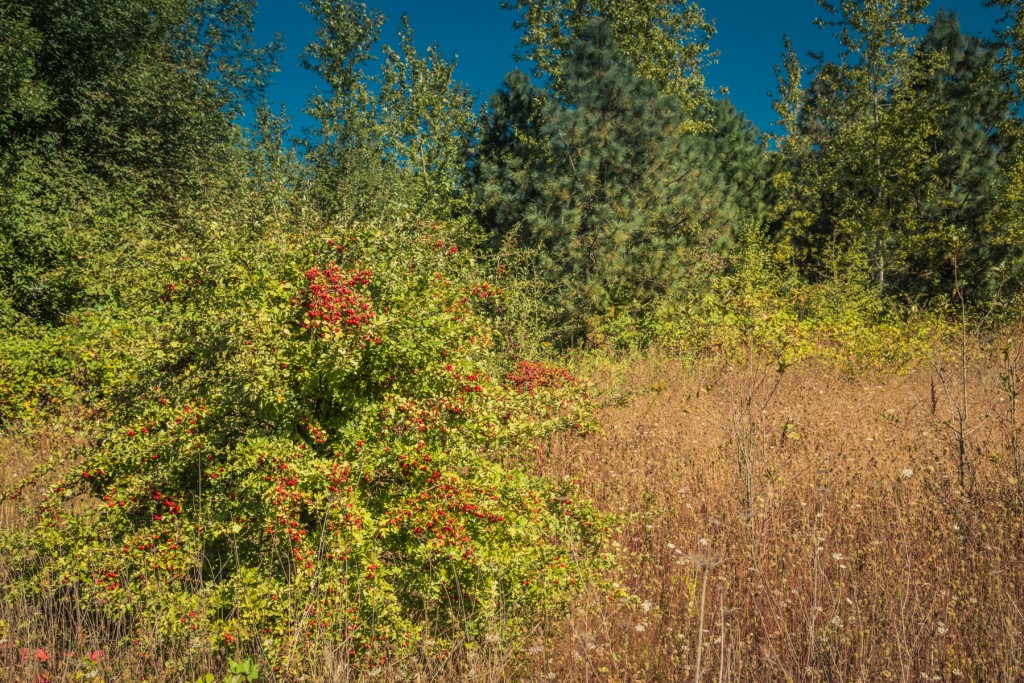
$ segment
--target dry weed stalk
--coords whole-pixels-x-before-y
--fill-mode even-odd
[[[1001,419],[1007,434],[1006,448],[1013,467],[1013,479],[1016,484],[1018,503],[1024,511],[1024,457],[1022,457],[1022,433],[1024,429],[1019,412],[1019,405],[1024,387],[1022,383],[1022,372],[1024,372],[1024,342],[1021,337],[1024,333],[1024,324],[1018,323],[1009,339],[1000,350],[1000,385],[1004,395],[1001,400],[1007,404],[1001,415]]]

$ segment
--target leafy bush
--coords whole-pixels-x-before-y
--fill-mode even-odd
[[[46,491],[38,525],[27,534],[8,533],[1,541],[19,590],[46,596],[57,610],[71,603],[130,629],[137,644],[187,642],[194,633],[218,633],[217,645],[262,650],[276,667],[299,670],[305,652],[333,646],[354,666],[392,660],[401,653],[446,653],[453,639],[513,638],[538,610],[562,604],[599,558],[605,523],[571,483],[541,480],[514,466],[523,446],[556,429],[587,429],[586,388],[563,371],[527,364],[509,368],[480,309],[497,295],[445,226],[354,227],[345,234],[296,237],[271,232],[269,239],[222,239],[202,254],[171,249],[132,305],[99,310],[69,326],[74,343],[52,343],[52,355],[74,365],[89,355],[103,371],[88,378],[97,441]]]
[[[785,365],[813,357],[853,368],[902,365],[924,358],[929,340],[941,324],[936,318],[924,315],[897,315],[897,310],[871,287],[858,264],[837,264],[832,278],[809,284],[788,267],[778,248],[771,245],[759,230],[749,228],[740,234],[739,246],[720,271],[708,274],[708,287],[679,296],[664,297],[651,315],[633,318],[629,327],[622,319],[609,321],[605,328],[609,343],[634,347],[653,343],[674,348],[688,356],[721,355],[727,358],[740,358],[752,353]]]

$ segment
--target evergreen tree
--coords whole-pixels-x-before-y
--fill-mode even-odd
[[[689,138],[684,142],[694,151],[692,164],[701,170],[702,175],[710,179],[720,203],[715,230],[726,236],[734,235],[740,223],[760,225],[766,220],[771,201],[769,184],[772,160],[756,126],[737,110],[729,99],[716,99],[707,112],[701,112],[700,117],[708,122],[710,129]]]
[[[637,75],[633,62],[617,51],[609,23],[597,20],[582,29],[565,62],[562,90],[556,94],[538,89],[521,72],[511,74],[484,117],[482,137],[474,164],[482,219],[498,240],[514,233],[523,246],[536,248],[540,275],[556,286],[550,304],[569,335],[585,331],[587,320],[621,307],[642,306],[685,281],[701,250],[722,244],[724,236],[706,232],[721,199],[714,184],[695,164],[701,151],[684,132],[687,115],[677,98],[660,93],[656,83]]]
[[[676,96],[683,110],[691,115],[707,103],[708,95],[702,70],[715,55],[709,51],[708,44],[715,31],[713,23],[706,18],[702,9],[692,0],[675,1],[657,0],[506,0],[502,6],[517,13],[516,28],[522,31],[517,59],[535,64],[535,76],[547,81],[557,92],[569,86],[565,56],[589,24],[597,17],[606,21],[620,52],[633,62],[636,74],[654,82],[661,91]],[[706,128],[706,122],[698,116],[684,123],[684,128],[694,131]]]
[[[959,273],[982,296],[991,296],[999,289],[1001,277],[994,268],[1009,258],[1011,247],[1002,236],[1004,228],[995,218],[1005,194],[1005,173],[1015,146],[1011,131],[1014,125],[1013,98],[1007,72],[998,68],[998,54],[980,38],[962,33],[957,16],[940,11],[918,49],[918,58],[927,68],[921,94],[937,118],[936,133],[930,140],[931,153],[937,159],[928,182],[934,189],[926,194],[928,201],[921,208],[927,222],[942,228],[942,234],[910,252],[908,267],[916,276],[918,286],[930,292],[949,291],[953,284],[951,256],[955,254]]]

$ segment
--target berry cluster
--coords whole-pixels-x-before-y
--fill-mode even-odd
[[[569,371],[563,368],[545,365],[539,361],[533,362],[524,360],[519,362],[505,377],[505,385],[512,388],[519,393],[533,393],[538,390],[550,388],[556,389],[577,384],[577,381]]]
[[[306,329],[314,328],[320,330],[322,336],[327,336],[328,332],[339,333],[343,327],[359,328],[369,323],[375,317],[367,295],[359,290],[369,284],[373,274],[367,269],[349,273],[343,272],[339,266],[333,264],[322,268],[313,268],[306,272],[308,287],[306,291],[307,301],[304,319],[302,326]]]

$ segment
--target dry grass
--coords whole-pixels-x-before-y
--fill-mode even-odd
[[[603,431],[590,436],[557,438],[539,452],[536,467],[548,476],[577,478],[602,508],[622,515],[615,579],[632,598],[612,598],[596,586],[576,605],[569,620],[547,625],[526,652],[462,652],[451,665],[418,675],[415,680],[709,681],[1024,681],[1024,502],[1015,472],[1001,365],[993,357],[969,372],[970,433],[966,487],[959,485],[958,447],[946,426],[950,406],[930,367],[905,375],[852,378],[834,369],[805,363],[778,375],[768,366],[686,368],[670,358],[646,358],[635,362],[592,366]],[[61,446],[56,439],[28,441],[9,438],[0,445],[4,485],[27,474],[26,464]],[[52,631],[75,623],[74,615],[49,613],[38,605],[6,602],[0,624],[37,619],[38,647],[53,641]],[[9,647],[0,656],[0,680],[31,681],[43,670],[70,681],[72,669],[56,672]],[[109,680],[137,680],[151,663],[121,658],[111,650],[102,668]],[[157,680],[179,680],[224,666],[222,652],[191,659],[188,671],[152,676]],[[81,653],[100,646],[89,624],[80,623]],[[353,672],[325,664],[323,680],[352,680]],[[0,524],[8,528],[25,522],[8,507],[0,508]],[[373,680],[411,680],[383,670]]]
[[[547,475],[576,477],[604,508],[622,513],[620,581],[638,600],[631,604],[593,601],[579,606],[569,627],[538,656],[534,669],[560,680],[761,681],[1024,681],[1024,519],[1002,419],[1005,403],[995,362],[970,372],[968,386],[976,429],[970,435],[968,490],[959,487],[955,446],[943,421],[949,413],[930,371],[854,380],[830,368],[808,364],[782,373],[757,366],[721,371],[686,370],[671,360],[647,360],[598,372],[597,382],[610,405],[601,412],[602,435],[555,441],[541,459]]]

